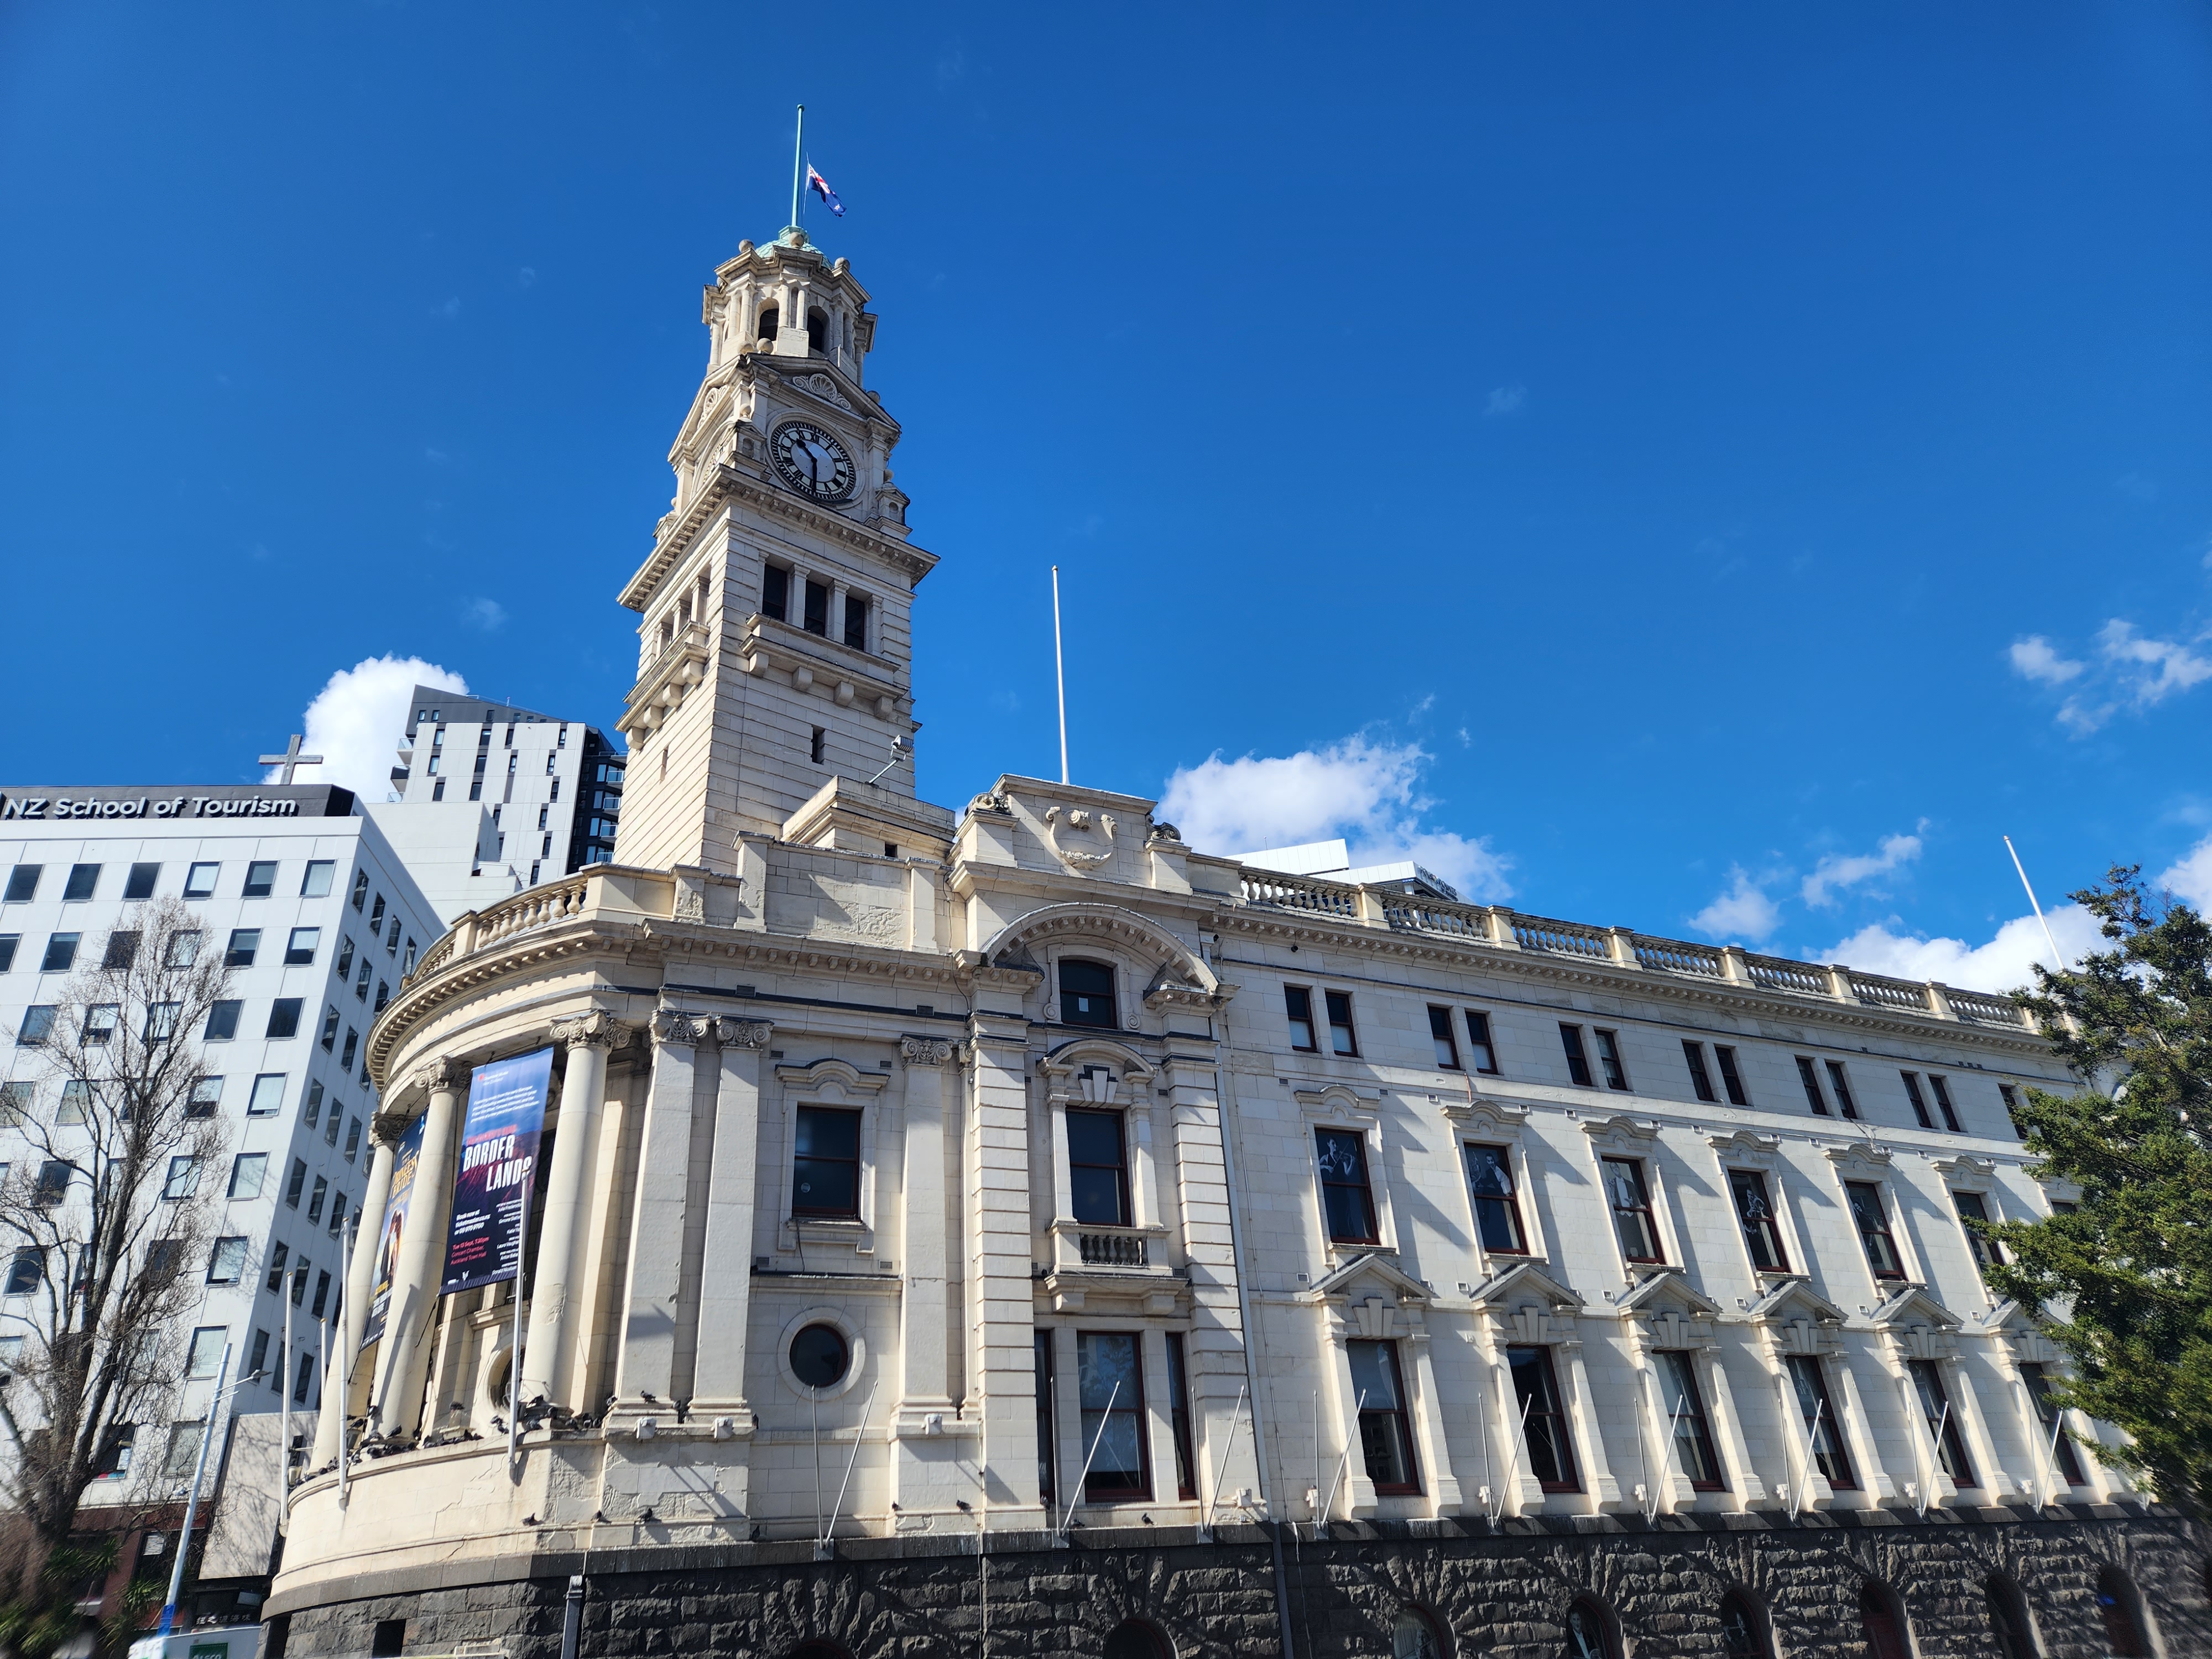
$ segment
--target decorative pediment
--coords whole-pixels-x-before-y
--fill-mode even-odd
[[[1881,1180],[1890,1173],[1893,1162],[1892,1151],[1870,1140],[1862,1140],[1842,1146],[1832,1146],[1824,1149],[1824,1155],[1843,1177]]]
[[[1710,1133],[1705,1139],[1723,1165],[1771,1170],[1779,1155],[1782,1141],[1780,1135],[1761,1135],[1747,1128],[1739,1128],[1730,1134]]]
[[[1584,1121],[1581,1127],[1599,1153],[1644,1158],[1651,1158],[1656,1147],[1659,1125],[1654,1121],[1640,1121],[1622,1113],[1601,1120]]]
[[[1774,1285],[1751,1307],[1750,1318],[1779,1354],[1814,1355],[1840,1346],[1840,1330],[1847,1316],[1842,1309],[1814,1291],[1807,1277],[1793,1274]]]
[[[1039,1067],[1047,1078],[1048,1098],[1060,1103],[1079,1102],[1100,1105],[1128,1104],[1151,1086],[1156,1068],[1129,1046],[1110,1039],[1087,1037],[1066,1042],[1045,1058]]]
[[[1720,1306],[1692,1285],[1685,1272],[1678,1267],[1665,1267],[1655,1272],[1618,1301],[1616,1307],[1621,1313],[1651,1318],[1666,1310],[1674,1310],[1701,1320],[1709,1320],[1720,1315]]]
[[[2061,1348],[2042,1329],[2032,1314],[2014,1300],[2007,1298],[1989,1312],[1983,1322],[1982,1329],[2007,1345],[2016,1360],[2047,1365],[2064,1364],[2066,1357]]]
[[[1448,1097],[1440,1102],[1441,1114],[1462,1134],[1488,1135],[1504,1139],[1514,1138],[1528,1124],[1532,1109],[1522,1103],[1479,1096],[1471,1099]]]
[[[1364,1097],[1350,1086],[1340,1083],[1332,1083],[1318,1090],[1308,1089],[1294,1090],[1293,1099],[1307,1116],[1328,1118],[1340,1121],[1375,1121],[1381,1112],[1381,1097]]]
[[[805,1065],[779,1065],[775,1068],[776,1077],[787,1091],[805,1094],[811,1097],[830,1102],[846,1098],[864,1098],[883,1091],[889,1079],[887,1074],[878,1072],[863,1072],[842,1059],[826,1058]]]
[[[1183,973],[1178,961],[1172,957],[1164,960],[1141,996],[1146,1006],[1157,1012],[1173,1007],[1186,1007],[1202,1012],[1211,1012],[1218,993],[1192,982]]]
[[[1397,1267],[1389,1257],[1372,1252],[1356,1255],[1314,1282],[1301,1299],[1310,1302],[1336,1301],[1349,1303],[1354,1289],[1363,1285],[1380,1285],[1397,1300],[1425,1306],[1432,1299],[1429,1288]]]
[[[1573,1339],[1576,1314],[1584,1306],[1582,1297],[1534,1262],[1520,1262],[1474,1288],[1470,1301],[1474,1310],[1491,1319],[1499,1340],[1533,1345]]]
[[[982,948],[982,957],[996,963],[1029,963],[1029,947],[1046,942],[1089,939],[1112,944],[1139,959],[1160,963],[1176,981],[1211,996],[1220,994],[1219,979],[1194,951],[1158,923],[1127,907],[1101,902],[1064,902],[1040,907],[1008,923]]]
[[[1969,1152],[1961,1152],[1954,1155],[1933,1160],[1931,1168],[1948,1180],[1963,1179],[1984,1184],[1992,1182],[1997,1167],[1994,1160],[1978,1157]]]
[[[1904,1358],[1932,1360],[1955,1357],[1957,1336],[1963,1322],[1920,1285],[1907,1285],[1872,1313],[1870,1320]]]

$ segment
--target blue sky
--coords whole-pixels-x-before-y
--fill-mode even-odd
[[[0,777],[77,782],[249,778],[336,672],[386,653],[439,663],[480,692],[608,725],[629,681],[633,619],[612,602],[671,492],[665,453],[705,362],[696,294],[717,263],[785,219],[792,104],[810,106],[810,153],[850,210],[821,240],[851,259],[882,318],[869,374],[907,430],[896,465],[918,540],[944,559],[919,599],[921,788],[956,805],[999,773],[1054,767],[1048,566],[1063,565],[1077,781],[1170,798],[1218,843],[1345,833],[1370,849],[1420,853],[1474,891],[1550,914],[1984,981],[2025,961],[2024,902],[1998,837],[2010,832],[2051,896],[2127,860],[2212,894],[2212,13],[2192,6],[1210,8],[848,8],[782,24],[711,7],[22,5],[0,11],[0,491],[11,604]]]

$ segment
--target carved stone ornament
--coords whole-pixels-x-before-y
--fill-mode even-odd
[[[952,1059],[954,1046],[950,1041],[903,1036],[901,1040],[900,1051],[902,1060],[908,1064],[938,1066],[947,1064]]]
[[[969,814],[988,813],[1008,816],[1012,810],[1011,803],[1006,796],[996,792],[987,790],[977,794],[970,801],[968,809]]]
[[[757,1050],[765,1048],[774,1030],[772,1022],[749,1020],[727,1016],[715,1018],[711,1023],[715,1041],[720,1047]]]
[[[1063,814],[1057,803],[1048,806],[1043,815],[1048,841],[1054,852],[1073,872],[1086,873],[1106,863],[1111,858],[1117,823],[1110,814],[1097,814],[1097,832],[1103,836],[1106,846],[1101,848],[1063,845],[1060,839]],[[1078,808],[1065,812],[1066,829],[1082,836],[1091,834],[1094,817],[1089,811]]]
[[[552,1041],[565,1048],[584,1046],[613,1049],[627,1046],[634,1034],[630,1024],[602,1011],[595,1010],[588,1013],[556,1019],[551,1023]]]
[[[705,1021],[698,1017],[678,1010],[661,1009],[653,1013],[651,1035],[657,1043],[695,1046],[704,1035]]]
[[[794,382],[797,386],[846,412],[855,412],[853,406],[842,393],[833,379],[826,374],[817,373],[797,378]]]
[[[374,1145],[395,1149],[414,1121],[405,1115],[391,1111],[379,1111],[372,1117],[370,1127],[371,1141]]]
[[[410,1081],[428,1091],[450,1091],[459,1088],[462,1079],[462,1069],[458,1063],[447,1058],[441,1057],[425,1061],[416,1067]]]
[[[1147,844],[1164,843],[1180,843],[1182,839],[1178,827],[1172,823],[1163,821],[1158,821],[1153,823],[1147,837]]]

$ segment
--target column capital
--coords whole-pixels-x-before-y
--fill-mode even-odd
[[[461,1063],[443,1056],[422,1062],[415,1068],[409,1079],[410,1083],[429,1091],[453,1091],[459,1088],[465,1074]]]
[[[395,1149],[413,1121],[404,1114],[392,1111],[379,1111],[373,1115],[370,1127],[371,1144]]]
[[[565,1049],[583,1046],[612,1049],[627,1046],[635,1033],[631,1024],[599,1009],[584,1014],[557,1018],[551,1022],[550,1030],[553,1042]]]
[[[696,1046],[705,1034],[709,1020],[680,1011],[663,1008],[653,1013],[651,1026],[652,1041],[661,1045]]]
[[[901,1037],[900,1055],[902,1061],[910,1065],[941,1066],[949,1063],[953,1057],[955,1045],[951,1041],[908,1036]]]
[[[752,1020],[725,1016],[716,1017],[710,1023],[714,1041],[722,1048],[758,1050],[765,1048],[772,1036],[773,1024],[768,1021]]]

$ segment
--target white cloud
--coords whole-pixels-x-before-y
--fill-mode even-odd
[[[1875,876],[1883,874],[1918,858],[1923,848],[1919,835],[1893,835],[1881,839],[1876,854],[1844,856],[1825,855],[1802,884],[1802,896],[1808,905],[1822,906],[1836,902],[1832,890],[1851,886]]]
[[[2051,951],[2041,926],[2031,914],[2005,921],[1988,943],[1971,947],[1965,939],[1942,937],[1924,939],[1893,931],[1898,920],[1870,925],[1828,949],[1820,959],[1897,978],[1937,981],[1959,988],[1998,994],[2032,984],[2031,963],[2051,966]],[[2070,966],[2085,953],[2106,947],[2093,916],[2070,902],[2045,912],[2051,928]]]
[[[2044,635],[2032,635],[2014,642],[2009,648],[2009,659],[2014,671],[2030,680],[2050,684],[2063,684],[2082,674],[2086,665],[2061,656]]]
[[[1496,416],[1516,413],[1526,401],[1527,387],[1518,384],[1508,386],[1498,386],[1490,392],[1484,412],[1486,416]]]
[[[2119,666],[2139,706],[2154,705],[2177,691],[2186,690],[2212,676],[2212,660],[2196,653],[2179,643],[2139,636],[2130,623],[2112,618],[2098,635],[2098,643],[2104,656]]]
[[[1356,735],[1318,750],[1309,749],[1285,757],[1246,757],[1225,761],[1217,753],[1195,767],[1178,769],[1166,783],[1158,815],[1176,823],[1194,847],[1224,854],[1345,837],[1355,866],[1413,860],[1444,878],[1470,901],[1507,897],[1506,861],[1483,841],[1425,826],[1419,821],[1433,803],[1420,793],[1421,776],[1431,757],[1417,744],[1377,744]]]
[[[1774,933],[1781,921],[1780,910],[1741,866],[1731,866],[1729,887],[1707,907],[1689,919],[1692,927],[1708,936],[1726,939],[1747,939],[1757,944]]]
[[[2212,835],[2200,841],[2186,855],[2154,878],[2154,887],[2169,890],[2203,914],[2212,914]]]
[[[388,656],[364,659],[352,668],[336,672],[305,711],[303,750],[325,757],[322,766],[306,769],[301,781],[325,782],[346,787],[369,800],[382,801],[389,791],[389,775],[407,723],[410,691],[417,683],[465,693],[466,686],[461,676],[420,659]],[[276,781],[274,770],[264,781]]]
[[[487,633],[498,631],[507,621],[507,614],[503,606],[490,598],[477,598],[469,602],[464,608],[464,620]]]

